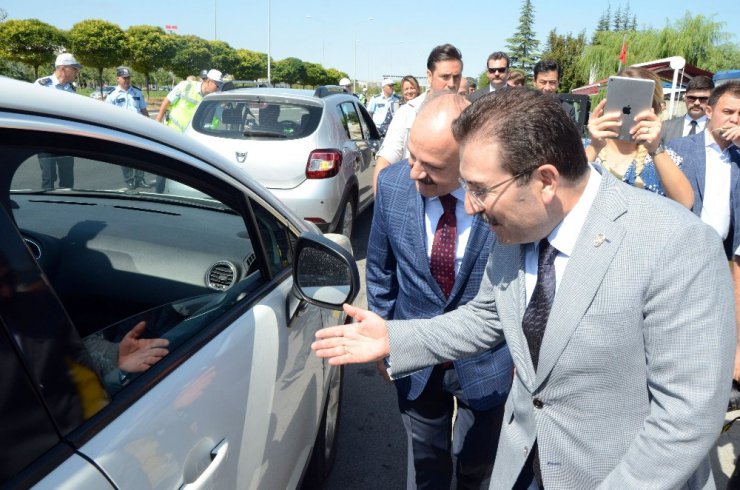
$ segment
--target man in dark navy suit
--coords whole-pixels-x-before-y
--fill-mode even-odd
[[[413,319],[428,318],[453,310],[472,299],[478,290],[485,268],[487,257],[495,238],[479,215],[472,216],[465,213],[465,193],[459,183],[459,147],[452,135],[451,124],[469,103],[463,96],[450,93],[435,93],[425,101],[411,129],[408,145],[410,156],[406,164],[393,165],[379,173],[375,207],[368,248],[366,270],[369,308],[385,319]],[[408,438],[408,488],[450,488],[454,472],[458,488],[488,488],[502,422],[503,406],[512,382],[513,363],[506,344],[470,358],[426,368],[408,377],[395,381],[399,406]],[[454,429],[452,423],[454,399],[458,400]]]

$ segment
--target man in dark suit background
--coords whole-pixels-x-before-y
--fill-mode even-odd
[[[707,123],[706,109],[709,97],[711,92],[714,87],[714,83],[711,78],[703,76],[698,76],[691,79],[688,84],[684,95],[687,111],[685,116],[675,117],[663,122],[661,132],[661,144],[665,145],[674,139],[692,135],[703,131]]]
[[[508,55],[500,50],[489,55],[487,62],[487,75],[490,81],[489,85],[481,88],[470,94],[469,99],[472,102],[489,93],[499,90],[506,90],[508,87],[507,82],[509,74],[509,67],[510,63]]]
[[[459,184],[459,148],[452,135],[451,124],[469,103],[463,96],[447,93],[435,93],[425,102],[412,127],[408,144],[410,156],[406,165],[393,165],[379,174],[375,208],[368,247],[366,272],[369,308],[385,319],[404,319],[427,318],[452,310],[472,299],[479,287],[489,250],[495,238],[481,218],[467,215],[464,207],[465,193]],[[398,393],[398,402],[408,439],[408,488],[450,488],[453,474],[453,457],[458,488],[488,488],[502,421],[503,405],[511,385],[513,365],[507,346],[503,344],[497,348],[469,358],[426,368],[395,382]],[[452,424],[454,404],[453,397],[458,399],[454,430]]]
[[[560,79],[562,75],[562,69],[556,61],[550,60],[541,60],[535,64],[533,71],[533,77],[534,87],[544,93],[548,93],[555,97],[557,93]],[[564,110],[571,120],[576,121],[576,115],[574,106],[566,101],[559,101]]]

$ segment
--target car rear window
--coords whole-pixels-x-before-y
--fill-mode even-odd
[[[322,107],[283,99],[277,100],[264,99],[252,100],[247,99],[235,100],[204,100],[199,107],[193,120],[193,127],[196,131],[213,136],[240,139],[299,139],[310,135],[317,129],[322,113]]]

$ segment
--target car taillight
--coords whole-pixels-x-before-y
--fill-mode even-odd
[[[306,168],[306,177],[309,179],[317,179],[328,178],[337,175],[341,166],[342,156],[340,152],[336,150],[313,150],[309,156]]]

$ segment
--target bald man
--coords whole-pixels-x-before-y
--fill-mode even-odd
[[[496,238],[478,215],[468,215],[464,208],[465,193],[459,184],[459,147],[452,134],[452,123],[469,104],[465,97],[450,93],[434,92],[424,103],[411,128],[408,143],[409,157],[405,164],[393,165],[379,175],[373,219],[367,254],[366,278],[369,309],[386,319],[415,319],[428,318],[453,310],[472,299],[477,292],[484,273],[488,252]],[[394,382],[397,389],[398,403],[408,439],[408,488],[450,488],[454,467],[458,488],[488,488],[502,420],[504,403],[511,385],[513,364],[507,346],[503,345],[474,357],[430,367]],[[451,423],[455,397],[458,409],[454,429]]]

